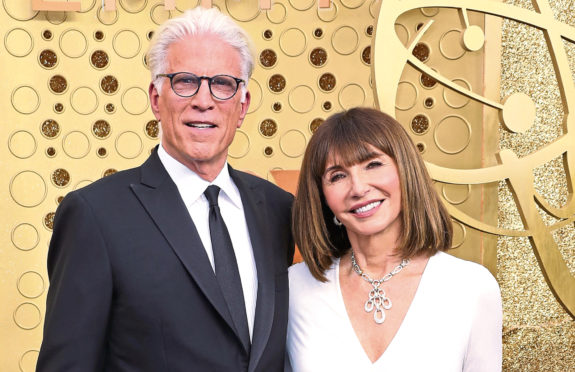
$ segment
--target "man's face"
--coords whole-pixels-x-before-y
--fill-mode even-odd
[[[227,157],[227,153],[236,131],[241,125],[249,107],[250,97],[249,91],[243,103],[241,101],[241,84],[235,96],[228,100],[218,100],[211,95],[207,80],[203,80],[200,89],[194,96],[185,98],[177,95],[173,92],[168,78],[164,78],[161,92],[152,83],[149,90],[152,110],[161,123],[162,133],[162,145],[170,155],[209,182],[215,178],[223,166]],[[235,49],[214,35],[207,34],[198,36],[188,36],[170,45],[167,57],[167,70],[161,73],[190,72],[198,76],[212,76],[220,74],[230,75],[241,78],[240,55]]]

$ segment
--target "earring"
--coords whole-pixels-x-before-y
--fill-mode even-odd
[[[334,224],[339,227],[343,225],[342,222],[339,221],[335,215],[334,214],[333,220]]]

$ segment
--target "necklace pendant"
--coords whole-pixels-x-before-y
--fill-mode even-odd
[[[369,299],[365,303],[364,307],[365,311],[369,313],[374,311],[373,317],[376,323],[380,324],[384,322],[386,316],[383,310],[389,310],[392,306],[391,300],[387,297],[385,291],[379,287],[379,283],[376,284],[372,283],[374,288],[369,294]]]
[[[380,285],[389,280],[395,275],[399,273],[404,267],[408,265],[409,261],[408,259],[403,259],[400,265],[399,265],[393,270],[382,278],[378,280],[373,279],[360,268],[355,259],[354,251],[352,250],[351,255],[351,259],[353,270],[363,279],[372,285],[373,289],[369,293],[369,297],[364,306],[364,310],[368,313],[374,311],[373,316],[376,324],[382,324],[386,317],[384,310],[389,310],[392,306],[392,302],[386,295],[384,288],[379,288]]]
[[[383,309],[376,308],[376,309],[373,315],[374,319],[374,320],[377,324],[381,324],[384,322],[385,318],[385,314],[383,310]]]
[[[367,300],[364,306],[365,311],[369,313],[369,312],[373,311],[374,307],[374,302],[370,299],[368,300]]]

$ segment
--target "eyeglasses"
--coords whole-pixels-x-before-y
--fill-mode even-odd
[[[176,95],[183,97],[192,97],[199,91],[202,81],[203,80],[207,80],[209,89],[212,96],[220,100],[227,100],[232,98],[236,93],[240,85],[244,80],[228,75],[221,74],[210,77],[206,76],[198,76],[192,73],[186,72],[175,72],[177,73],[165,74],[159,74],[155,77],[166,77],[170,79],[172,89]]]

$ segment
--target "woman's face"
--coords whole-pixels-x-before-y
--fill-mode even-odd
[[[366,161],[347,167],[342,164],[337,157],[333,157],[327,164],[322,179],[322,188],[328,206],[335,215],[347,228],[348,237],[353,241],[354,236],[361,237],[374,236],[380,234],[395,234],[395,239],[399,236],[401,225],[401,193],[400,182],[396,164],[392,158],[374,147],[369,147],[374,155]]]

